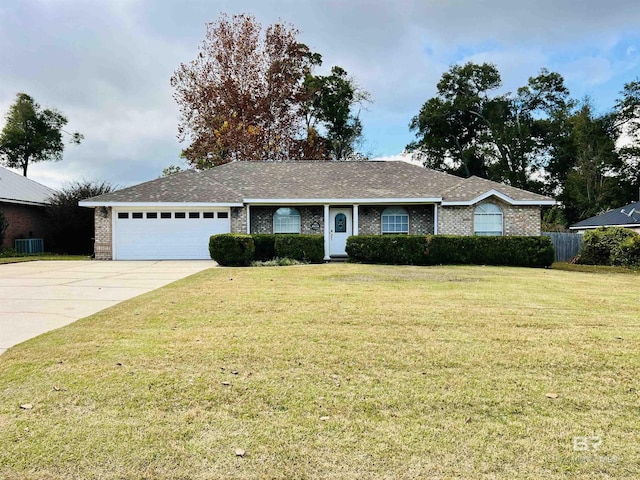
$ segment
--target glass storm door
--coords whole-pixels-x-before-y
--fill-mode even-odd
[[[346,238],[352,235],[352,213],[351,208],[330,208],[330,255],[337,256],[346,255]]]

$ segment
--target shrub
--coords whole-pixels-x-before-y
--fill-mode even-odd
[[[8,230],[9,223],[4,214],[4,212],[0,211],[0,249],[1,249],[4,242],[5,235],[7,228]]]
[[[627,267],[640,266],[640,235],[634,235],[636,236],[631,236],[623,240],[611,249],[610,260],[613,265],[625,266]]]
[[[611,265],[612,261],[611,254],[613,249],[629,238],[639,235],[635,232],[623,227],[601,227],[594,230],[590,230],[584,233],[583,240],[580,252],[579,263],[594,265]]]
[[[429,264],[428,257],[428,252],[429,236],[389,235],[362,235],[348,237],[346,247],[346,251],[351,261],[366,263],[383,264],[425,265]]]
[[[262,267],[283,266],[304,265],[309,262],[305,262],[296,260],[288,258],[277,258],[277,257],[270,260],[264,261],[255,260],[251,265],[253,267]]]
[[[280,258],[288,258],[300,261],[312,263],[322,263],[324,256],[324,239],[322,235],[296,234],[279,234],[275,236],[275,255]]]
[[[209,246],[210,257],[220,265],[225,266],[249,266],[254,259],[255,247],[254,241],[251,235],[243,234],[219,234],[210,237]]]
[[[95,234],[94,225],[94,209],[78,206],[79,201],[113,191],[114,187],[108,182],[99,183],[84,180],[69,185],[53,194],[46,209],[49,221],[49,227],[51,239],[51,248],[55,253],[78,254],[91,254],[94,250],[93,238]]]
[[[276,255],[275,252],[275,242],[276,234],[253,234],[252,237],[254,241],[255,246],[255,250],[254,259],[257,261],[268,261],[274,259]]]
[[[462,264],[501,265],[531,267],[547,267],[554,262],[554,249],[549,237],[496,237],[434,235],[418,236],[396,235],[385,235],[383,236],[350,236],[347,241],[347,251],[352,261],[368,263],[426,265],[445,264]]]

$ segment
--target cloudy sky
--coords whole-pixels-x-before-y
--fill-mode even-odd
[[[178,153],[186,146],[176,141],[178,114],[168,79],[180,63],[194,59],[205,32],[205,23],[216,19],[222,13],[253,13],[264,26],[281,19],[294,24],[301,32],[299,40],[323,55],[325,71],[333,65],[342,65],[375,100],[362,115],[366,140],[364,151],[373,157],[394,157],[414,138],[407,125],[424,102],[434,94],[437,80],[451,65],[470,61],[495,63],[502,74],[505,92],[518,88],[543,67],[562,73],[574,98],[590,96],[601,113],[611,108],[624,84],[640,76],[640,2],[636,0],[365,0],[146,0],[0,0],[0,126],[18,91],[32,95],[42,106],[57,108],[70,119],[66,130],[84,133],[86,140],[79,146],[69,145],[61,162],[30,165],[28,177],[55,188],[80,179],[110,182],[120,187],[159,177],[165,166],[182,163]]]

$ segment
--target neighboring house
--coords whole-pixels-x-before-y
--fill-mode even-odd
[[[600,215],[589,218],[572,225],[568,228],[577,233],[583,233],[588,230],[600,227],[625,227],[640,233],[640,201],[620,208],[613,209]]]
[[[402,162],[325,162],[305,161],[301,162],[234,162],[199,172],[190,170],[82,201],[80,206],[95,207],[96,259],[174,259],[209,258],[208,239],[214,233],[296,233],[325,235],[325,260],[345,255],[346,238],[351,235],[382,234],[537,235],[541,233],[541,207],[556,204],[551,198],[476,177],[466,179]]]
[[[0,211],[3,212],[9,224],[1,247],[13,247],[16,239],[27,238],[44,238],[48,233],[45,208],[55,191],[45,186],[0,166]]]

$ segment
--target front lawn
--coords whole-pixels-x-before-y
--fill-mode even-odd
[[[8,256],[4,257],[0,254],[0,264],[18,263],[20,262],[56,260],[89,260],[91,257],[87,255],[63,255],[51,254],[45,253],[47,254],[24,254],[17,256]]]
[[[492,267],[405,267],[334,264],[327,265],[239,269],[215,268],[124,303],[8,350],[0,359],[0,479],[34,479],[407,478],[637,478],[640,405],[640,303],[637,275]]]

